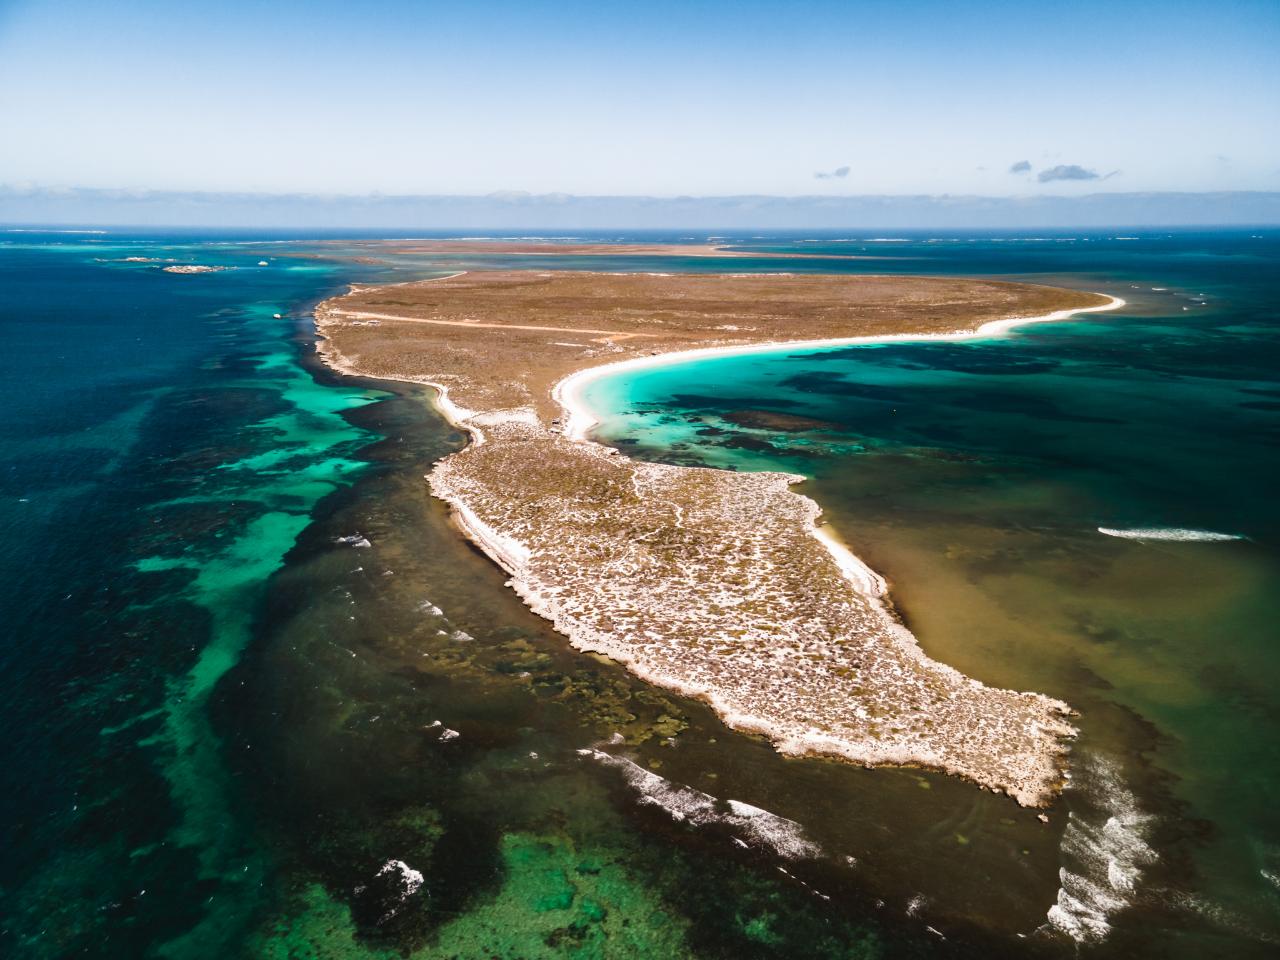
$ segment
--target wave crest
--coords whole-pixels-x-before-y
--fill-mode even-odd
[[[1112,916],[1133,903],[1144,869],[1159,859],[1147,840],[1155,819],[1139,807],[1136,797],[1124,785],[1117,767],[1099,756],[1085,759],[1079,765],[1079,778],[1067,789],[1092,796],[1091,811],[1072,811],[1060,845],[1064,861],[1059,873],[1061,886],[1055,904],[1047,911],[1048,928],[1079,943],[1098,943],[1109,937]]]
[[[1121,528],[1097,527],[1098,532],[1108,536],[1128,539],[1191,542],[1209,542],[1243,540],[1245,536],[1198,529],[1165,527]]]

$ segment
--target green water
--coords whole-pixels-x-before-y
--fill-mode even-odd
[[[965,343],[917,343],[731,357],[648,371],[597,383],[586,399],[610,413],[596,435],[638,456],[679,463],[800,472],[811,478],[801,489],[822,504],[833,528],[892,583],[893,601],[928,653],[989,684],[1048,692],[1077,707],[1082,735],[1073,750],[1075,780],[1067,790],[1060,927],[1125,950],[1221,951],[1236,939],[1271,945],[1280,934],[1277,715],[1272,705],[1280,674],[1275,645],[1280,608],[1279,518],[1274,503],[1276,404],[1275,252],[1273,242],[1198,240],[1169,244],[1164,258],[1117,245],[1059,257],[1058,272],[1037,277],[1125,297],[1127,310],[1068,323],[1024,328],[1009,338]],[[1219,541],[1142,539],[1144,529],[1194,538],[1201,529],[1238,538]],[[1088,260],[1088,275],[1068,273],[1073,258]],[[897,244],[917,256],[924,245]]]
[[[989,347],[905,345],[853,354],[671,369],[660,379],[600,383],[605,435],[638,457],[804,472],[834,527],[893,582],[893,599],[930,653],[984,680],[1061,694],[1081,711],[1076,780],[1046,825],[1006,800],[937,774],[780,758],[764,741],[728,732],[705,706],[644,685],[610,662],[576,653],[505,586],[502,572],[464,542],[422,480],[433,461],[463,444],[412,386],[337,379],[313,363],[308,305],[353,280],[367,282],[518,263],[495,257],[352,263],[354,249],[224,238],[76,241],[27,237],[0,247],[0,322],[7,332],[0,590],[14,635],[2,649],[8,725],[6,768],[23,772],[3,797],[7,844],[0,879],[3,951],[22,957],[541,957],[1266,956],[1275,946],[1276,825],[1274,562],[1274,254],[1237,236],[1157,238],[1131,245],[895,244],[895,261],[854,261],[850,268],[1049,277],[1130,297],[1135,308],[1111,320],[1039,328]],[[1079,947],[1047,917],[1068,886],[1100,911],[1107,934]],[[1247,541],[1170,544],[1105,538],[1096,527],[1172,526],[1239,532]],[[765,409],[817,418],[824,427],[791,432],[744,426],[740,412]],[[555,260],[554,266],[705,271],[706,260]],[[236,270],[180,277],[119,259],[130,254],[234,266]],[[764,252],[734,269],[834,269],[831,261],[780,261]],[[730,799],[769,812],[745,820]]]
[[[29,871],[17,886],[6,882],[7,936],[16,947],[43,956],[148,952],[166,956],[210,955],[234,949],[251,919],[247,910],[271,871],[270,858],[245,828],[237,787],[226,774],[222,740],[211,726],[210,697],[249,643],[267,585],[324,498],[352,483],[366,465],[353,455],[374,436],[348,422],[349,413],[389,394],[358,386],[321,385],[301,364],[298,322],[281,316],[331,284],[332,269],[284,263],[263,267],[233,248],[209,243],[25,243],[0,246],[0,257],[11,277],[4,320],[16,345],[7,382],[19,406],[3,433],[13,456],[3,517],[15,549],[4,556],[18,629],[7,651],[11,683],[32,720],[32,779],[45,790],[26,808],[20,793],[10,815],[9,829],[25,828],[12,862]],[[123,259],[133,255],[225,265],[227,273],[181,276]],[[56,723],[39,719],[41,699],[60,710]]]

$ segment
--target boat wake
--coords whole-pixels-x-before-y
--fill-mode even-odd
[[[1098,532],[1108,536],[1127,539],[1190,542],[1211,542],[1240,540],[1247,539],[1242,535],[1224,533],[1206,530],[1182,528],[1162,527],[1134,528],[1120,528],[1098,527]]]

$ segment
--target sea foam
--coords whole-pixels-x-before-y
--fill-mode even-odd
[[[637,792],[641,803],[659,807],[674,819],[697,826],[719,823],[738,829],[752,841],[790,859],[816,857],[821,854],[821,849],[805,837],[800,824],[745,802],[730,799],[722,804],[717,798],[691,787],[674,783],[642,767],[630,760],[595,748],[578,749],[578,754],[619,770],[630,787]],[[746,841],[735,838],[739,845],[750,846]]]
[[[1116,767],[1103,758],[1091,757],[1081,761],[1069,792],[1084,793],[1094,810],[1087,812],[1072,810],[1060,846],[1064,863],[1059,872],[1060,887],[1055,904],[1047,911],[1047,928],[1080,943],[1099,943],[1110,935],[1112,915],[1133,904],[1144,870],[1159,858],[1146,840],[1155,819],[1140,808],[1136,798],[1124,784]]]
[[[1241,540],[1246,538],[1242,535],[1224,533],[1199,529],[1164,527],[1132,528],[1120,528],[1098,527],[1098,532],[1108,536],[1128,539],[1189,542],[1211,542]]]

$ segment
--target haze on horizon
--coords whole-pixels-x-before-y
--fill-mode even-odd
[[[80,188],[292,194],[484,195],[500,191],[625,196],[850,196],[948,194],[1017,197],[1170,191],[1280,190],[1280,5],[1268,0],[1057,4],[836,2],[478,3],[188,3],[0,2],[0,184],[20,191]]]

